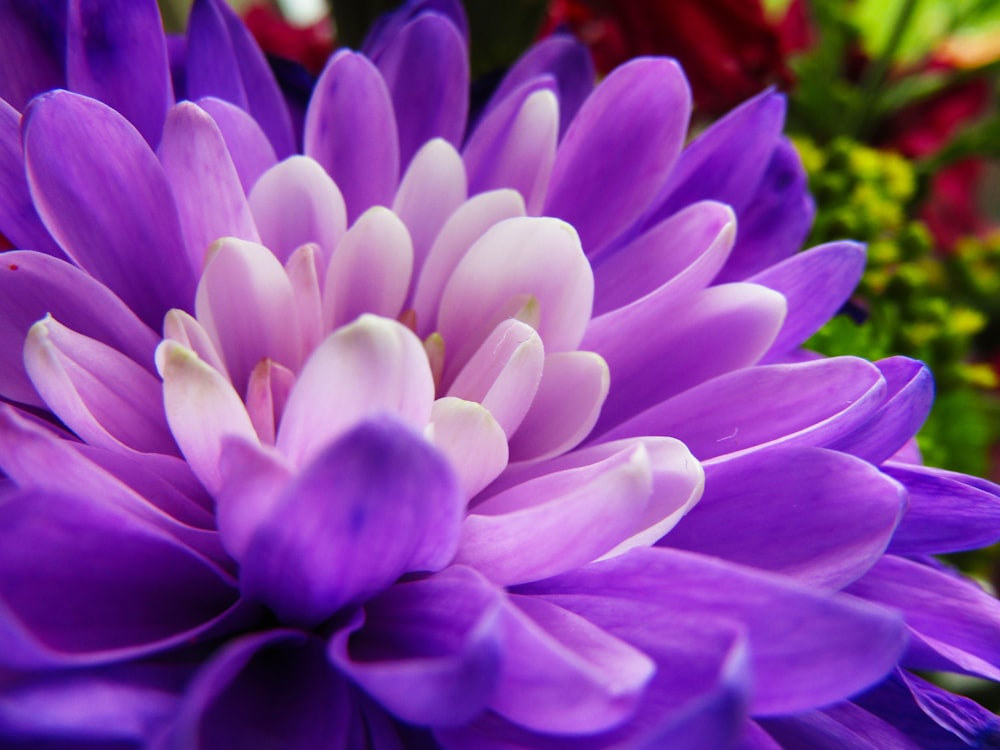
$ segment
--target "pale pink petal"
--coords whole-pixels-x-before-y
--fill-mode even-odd
[[[227,377],[229,377],[228,371],[210,336],[199,321],[183,310],[173,309],[168,312],[164,319],[163,334],[165,339],[170,339],[176,341],[186,348],[192,350],[203,361],[212,366]]]
[[[513,316],[526,304],[537,304],[538,330],[547,351],[565,351],[577,348],[589,323],[593,296],[593,276],[575,230],[563,221],[549,218],[513,218],[495,225],[473,245],[459,263],[443,291],[438,317],[438,329],[443,337],[448,355],[445,374],[446,381],[456,373],[500,321]]]
[[[610,375],[607,364],[599,355],[590,352],[577,351],[555,353],[546,355],[540,384],[526,416],[510,441],[511,461],[536,460],[559,454],[576,446],[590,431],[596,422],[610,385]]]
[[[429,436],[432,442],[449,460],[467,498],[471,498],[500,474],[507,465],[508,455],[507,439],[500,425],[487,409],[477,403],[453,397],[445,397],[434,402],[431,414]]]
[[[278,259],[266,248],[258,244],[228,238],[219,242],[211,249],[197,290],[195,303],[196,315],[223,357],[234,385],[241,393],[245,392],[251,371],[261,359],[270,358],[292,370],[297,370],[303,357],[293,287]]]
[[[318,345],[324,334],[323,306],[320,279],[322,275],[321,266],[323,254],[319,246],[314,243],[308,243],[295,250],[285,263],[285,269],[292,286],[298,317],[304,352],[310,352]]]
[[[257,443],[256,433],[242,401],[231,383],[215,369],[199,359],[196,354],[172,340],[164,340],[156,350],[157,367],[163,379],[163,397],[168,422],[181,451],[197,477],[212,494],[217,493],[221,487],[220,459],[224,438],[239,437]]]
[[[646,512],[653,485],[649,454],[641,444],[632,444],[613,456],[595,464],[537,478],[496,495],[474,507],[464,521],[456,562],[470,565],[498,584],[508,585],[543,579],[582,566],[602,556],[634,534]]]
[[[528,411],[541,380],[545,357],[542,341],[536,332],[527,324],[511,319],[499,324],[465,365],[448,390],[447,395],[481,403],[493,415],[508,437],[515,432]]]
[[[25,367],[37,391],[62,422],[88,443],[114,451],[177,454],[177,448],[170,434],[164,413],[159,381],[143,367],[113,348],[65,327],[49,316],[31,327],[24,348]]]
[[[407,294],[413,267],[413,247],[406,226],[393,212],[383,206],[374,206],[363,213],[345,235],[334,253],[327,270],[323,294],[325,319],[328,329],[348,323],[365,313],[395,318],[400,314]]]
[[[277,164],[265,172],[254,185],[249,195],[249,203],[263,243],[284,263],[299,246],[308,243],[316,243],[322,249],[324,259],[328,259],[346,230],[347,221],[345,203],[339,188],[319,164],[308,156],[293,156]]]
[[[325,339],[306,362],[288,399],[276,443],[280,452],[296,465],[303,465],[327,444],[351,428],[361,420],[378,413],[389,412],[422,431],[430,417],[434,395],[434,384],[422,344],[409,329],[395,321],[366,314],[353,323],[338,330]]]
[[[290,391],[295,379],[294,373],[270,359],[262,359],[254,368],[250,376],[246,399],[246,407],[252,423],[262,443],[273,445],[275,441],[276,428],[280,421]]]
[[[423,337],[432,333],[436,324],[441,295],[454,270],[469,249],[490,227],[506,219],[525,216],[524,201],[517,192],[510,190],[496,190],[476,195],[458,208],[445,223],[430,249],[417,279],[412,304],[417,320],[417,331]]]
[[[465,170],[461,157],[451,144],[440,138],[428,142],[417,152],[402,178],[391,209],[406,225],[413,243],[414,267],[419,272],[436,237],[448,218],[467,198],[467,188]]]

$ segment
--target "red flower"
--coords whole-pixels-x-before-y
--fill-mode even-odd
[[[810,36],[803,3],[799,0],[793,1],[784,19],[776,24],[766,17],[759,0],[552,0],[546,31],[567,28],[591,47],[598,70],[604,73],[633,56],[667,54],[678,59],[688,75],[698,107],[711,114],[719,114],[771,84],[788,85],[794,80],[785,60],[790,52],[808,45]]]
[[[306,27],[293,26],[273,7],[263,4],[254,4],[245,12],[244,20],[248,28],[264,51],[269,54],[297,62],[312,73],[319,74],[333,50],[335,43],[332,24],[328,18]]]

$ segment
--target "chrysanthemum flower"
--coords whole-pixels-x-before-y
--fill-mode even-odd
[[[920,467],[910,441],[932,398],[928,372],[912,360],[812,359],[797,347],[839,307],[860,274],[864,252],[846,241],[796,254],[812,215],[796,156],[781,136],[782,99],[764,93],[685,146],[690,93],[679,67],[664,59],[637,59],[593,87],[586,54],[569,40],[549,39],[520,60],[470,127],[464,19],[453,2],[413,2],[377,26],[362,53],[338,52],[318,80],[299,139],[258,49],[221,1],[197,0],[186,40],[165,42],[153,2],[71,1],[67,17],[42,5],[1,4],[0,95],[0,230],[18,249],[2,255],[0,290],[0,732],[6,746],[201,748],[955,748],[996,739],[994,716],[917,678],[906,669],[946,669],[1000,679],[1000,604],[929,556],[985,544],[1000,536],[998,490],[986,482]]]

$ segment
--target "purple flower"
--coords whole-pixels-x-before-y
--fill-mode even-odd
[[[1000,490],[986,482],[920,466],[911,441],[931,402],[930,374],[913,360],[817,359],[798,348],[847,298],[863,267],[863,249],[846,241],[797,253],[813,214],[799,163],[782,133],[783,99],[765,92],[685,145],[691,96],[681,70],[668,59],[636,59],[594,86],[586,52],[560,37],[535,46],[510,72],[469,131],[465,20],[454,2],[412,2],[377,26],[362,52],[336,53],[318,81],[299,138],[264,59],[241,24],[218,0],[197,0],[186,39],[165,41],[153,2],[73,0],[64,14],[57,3],[1,4],[0,231],[16,245],[0,265],[0,738],[12,747],[311,748],[956,748],[996,741],[997,717],[912,675],[907,669],[951,670],[1000,680],[1000,603],[930,557],[1000,538]]]

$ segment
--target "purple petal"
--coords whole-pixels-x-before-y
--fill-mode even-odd
[[[250,375],[245,402],[249,417],[262,443],[270,445],[274,445],[277,426],[280,422],[282,413],[296,375],[289,369],[268,358],[259,361]]]
[[[197,101],[198,105],[214,119],[224,138],[245,193],[249,195],[258,178],[265,172],[277,163],[277,158],[267,136],[253,117],[239,107],[217,98],[205,97]]]
[[[314,243],[320,247],[323,259],[327,262],[347,229],[347,218],[344,200],[339,189],[318,163],[308,157],[294,156],[275,165],[262,174],[249,194],[250,205],[264,245],[284,264],[296,249],[307,243]]]
[[[548,352],[572,350],[577,348],[589,320],[593,294],[593,281],[590,268],[573,229],[561,221],[549,218],[513,218],[495,225],[473,245],[455,269],[442,293],[437,327],[444,339],[449,358],[445,381],[450,380],[500,321],[516,315],[526,305],[537,310],[538,322],[535,326]]]
[[[322,450],[295,478],[271,508],[271,522],[261,523],[249,544],[241,570],[241,581],[247,595],[267,602],[284,621],[315,625],[349,603],[359,601],[389,586],[404,572],[442,569],[455,554],[464,500],[445,459],[423,438],[397,420],[385,417],[364,422]]]
[[[40,0],[28,3],[15,0],[0,1],[0,26],[4,33],[4,43],[0,50],[0,97],[21,112],[32,97],[47,90],[65,86],[66,30],[67,3],[63,0]]]
[[[631,61],[612,72],[583,104],[560,144],[543,213],[565,219],[577,229],[587,253],[592,254],[636,220],[671,170],[678,157],[686,135],[690,110],[690,90],[682,72],[675,62],[667,59],[648,58]]]
[[[496,583],[507,585],[540,579],[570,570],[597,559],[640,530],[652,490],[652,472],[648,453],[641,444],[628,446],[611,457],[592,465],[540,477],[495,495],[473,508],[464,521],[456,561],[474,567]]]
[[[257,436],[243,403],[229,380],[215,369],[198,358],[196,354],[174,341],[166,339],[156,351],[157,365],[164,382],[163,397],[168,423],[176,441],[195,474],[212,494],[216,493],[223,484],[219,465],[224,437],[239,437],[256,442]]]
[[[821,593],[781,577],[696,554],[661,548],[642,548],[521,589],[527,593],[545,594],[547,599],[573,610],[575,598],[593,594],[632,601],[655,601],[677,617],[730,619],[746,627],[754,686],[751,712],[761,716],[801,711],[843,699],[878,681],[895,665],[906,641],[901,621],[889,611],[852,598]]]
[[[0,195],[4,196],[0,203],[0,232],[14,247],[37,250],[61,258],[65,257],[61,250],[49,234],[38,215],[32,200],[25,172],[25,165],[21,139],[21,115],[12,107],[0,98]],[[0,20],[4,12],[11,3],[0,4]]]
[[[331,58],[316,85],[305,119],[304,152],[320,163],[341,189],[347,206],[348,218],[351,222],[372,205],[390,206],[400,174],[400,158],[395,116],[389,91],[379,70],[363,56],[343,49]]]
[[[417,725],[452,726],[467,722],[481,712],[495,691],[502,661],[500,622],[502,593],[471,568],[450,567],[424,580],[398,584],[364,605],[364,622],[335,634],[328,649],[332,662],[385,708],[403,720]]]
[[[409,289],[414,263],[413,245],[406,227],[396,214],[383,206],[374,206],[363,213],[343,237],[331,259],[327,270],[323,292],[325,321],[327,330],[349,323],[366,313],[394,319],[400,315]]]
[[[130,121],[153,148],[159,143],[168,109],[174,101],[165,37],[157,4],[151,0],[69,0],[66,72],[69,89],[107,103]]]
[[[38,392],[63,423],[88,443],[106,448],[177,455],[176,446],[170,434],[163,409],[160,382],[151,373],[113,348],[66,328],[50,316],[35,324],[30,331],[24,349],[25,366]]]
[[[909,500],[907,510],[890,544],[889,550],[899,555],[939,554],[974,549],[991,545],[1000,539],[1000,499],[998,495],[973,486],[959,479],[940,474],[933,469],[899,464],[888,464],[882,467],[885,472],[905,486]]]
[[[602,441],[651,434],[670,435],[682,440],[699,459],[706,460],[725,455],[736,455],[770,445],[784,443],[822,446],[851,432],[870,418],[885,399],[886,386],[879,370],[867,361],[851,357],[838,357],[791,364],[758,366],[725,374],[664,401],[602,435]]]
[[[3,611],[0,620],[3,659],[8,665],[71,664],[99,663],[132,654],[153,652],[199,636],[233,605],[238,595],[230,580],[198,554],[161,531],[115,508],[97,504],[86,496],[29,491],[5,500],[0,518],[5,543],[0,549],[0,597]]]
[[[228,371],[214,343],[206,330],[194,317],[183,311],[175,309],[168,312],[164,320],[163,330],[164,334],[163,338],[177,342],[183,347],[192,351],[204,362],[224,375],[229,378]]]
[[[598,434],[670,397],[712,378],[756,363],[772,343],[779,330],[785,314],[785,299],[779,294],[756,284],[733,284],[706,288],[694,296],[677,299],[671,295],[657,292],[591,321],[580,348],[596,352],[606,360],[611,371],[612,387],[595,430]]]
[[[459,206],[442,227],[429,251],[417,280],[412,303],[417,319],[417,332],[422,336],[428,336],[434,331],[442,293],[455,268],[470,248],[490,227],[508,218],[523,217],[525,213],[524,204],[519,194],[510,190],[487,192],[476,196]]]
[[[635,711],[644,689],[656,670],[653,662],[639,651],[571,612],[535,597],[513,595],[504,610],[506,659],[503,664],[500,685],[490,704],[494,711],[520,725],[537,731],[582,734],[597,733],[622,723]]]
[[[362,421],[378,413],[387,412],[411,425],[414,429],[422,430],[429,420],[434,396],[434,384],[423,346],[413,333],[398,322],[365,314],[353,323],[337,330],[316,349],[303,367],[289,397],[277,440],[277,447],[293,464],[302,466],[328,444]]]
[[[158,328],[166,311],[174,306],[190,310],[195,282],[194,272],[187,261],[177,212],[170,186],[156,157],[137,131],[117,112],[94,100],[62,90],[36,99],[25,116],[24,139],[28,178],[35,204],[49,231],[74,261],[121,297],[150,327]]]
[[[528,410],[510,443],[511,460],[537,460],[562,453],[574,447],[590,432],[597,420],[610,386],[610,378],[607,364],[597,354],[576,351],[550,354],[545,357],[540,383]]]
[[[670,295],[682,295],[706,286],[724,262],[737,235],[735,217],[728,206],[706,200],[690,206],[652,228],[618,251],[594,264],[595,288],[594,316],[599,315],[627,305],[659,289],[670,281]]]
[[[3,261],[0,265],[0,391],[6,398],[35,406],[45,406],[29,379],[23,365],[23,345],[31,324],[50,313],[74,330],[109,345],[152,371],[152,353],[158,341],[156,334],[141,322],[111,291],[71,264],[43,254],[27,251],[11,251],[3,254]]]
[[[355,699],[348,684],[329,664],[325,657],[323,644],[317,637],[296,631],[274,630],[246,636],[232,642],[218,652],[201,670],[186,692],[184,702],[170,734],[168,748],[197,750],[262,747],[262,742],[290,750],[306,750],[310,748],[356,748],[347,741],[360,719]]]
[[[295,313],[294,290],[278,259],[266,248],[258,244],[226,237],[210,249],[197,291],[195,305],[197,319],[204,327],[224,360],[234,386],[241,393],[245,393],[253,369],[261,359],[270,358],[293,371],[299,368],[303,354]]]
[[[761,721],[762,725],[772,737],[779,741],[782,748],[808,748],[812,750],[929,750],[929,746],[920,739],[911,739],[892,724],[866,711],[853,703],[843,703],[821,711],[814,711],[791,717]]]
[[[777,572],[817,588],[838,589],[859,578],[882,556],[906,504],[905,489],[865,462],[846,455],[815,448],[776,448],[757,452],[707,468],[704,494],[695,508],[661,541],[666,546],[694,551],[760,569]]]
[[[212,118],[195,104],[182,102],[172,109],[167,118],[158,154],[176,201],[191,267],[201,270],[208,247],[222,237],[231,237],[256,242],[260,240],[246,197],[222,134]]]
[[[995,680],[1000,679],[1000,603],[973,582],[947,570],[937,570],[927,565],[888,554],[862,578],[846,589],[851,593],[902,612],[911,631],[910,645],[904,661],[905,666],[917,669],[963,671]]]
[[[780,141],[786,105],[783,97],[769,90],[743,104],[705,130],[684,151],[649,211],[644,216],[642,226],[649,227],[689,205],[702,200],[712,200],[731,205],[738,216],[750,204],[754,194],[752,188],[760,183]]]
[[[306,243],[295,250],[285,263],[285,271],[292,285],[298,318],[298,323],[304,352],[314,351],[321,341],[325,333],[323,305],[320,276],[320,267],[324,261],[322,251],[318,245],[311,243]]]
[[[782,329],[774,343],[768,357],[777,357],[799,346],[830,320],[847,300],[857,285],[865,266],[866,256],[864,246],[853,242],[836,242],[819,246],[798,254],[749,278],[748,281],[765,286],[781,293],[788,301],[788,313]]]
[[[404,25],[394,36],[393,42],[382,49],[372,58],[383,75],[392,99],[399,131],[400,163],[406,165],[423,144],[432,139],[439,137],[458,147],[464,134],[469,104],[469,65],[465,39],[450,19],[436,13],[423,13]]]
[[[897,355],[875,363],[885,378],[887,385],[887,394],[884,402],[871,418],[851,433],[830,444],[831,448],[856,455],[876,465],[891,457],[914,436],[929,412],[933,398],[934,385],[932,376],[928,368],[921,362]]]
[[[411,21],[424,14],[431,13],[449,20],[459,32],[463,40],[468,40],[469,34],[468,23],[462,3],[458,0],[408,0],[396,9],[379,17],[371,27],[362,47],[363,54],[373,59],[382,53],[384,49],[393,44],[397,34]]]
[[[133,663],[65,672],[43,673],[7,680],[0,701],[0,723],[5,741],[50,741],[51,745],[38,744],[33,747],[78,747],[77,742],[108,743],[109,748],[118,743],[130,746],[152,742],[155,731],[170,721],[176,711],[184,682],[189,676],[190,668]]]
[[[739,232],[733,251],[716,280],[720,283],[742,280],[792,256],[803,244],[811,228],[816,209],[815,204],[809,193],[807,176],[795,147],[783,137],[771,156],[771,160],[750,201],[738,214]]]
[[[593,90],[595,82],[595,74],[593,62],[586,46],[570,35],[555,34],[542,40],[533,46],[511,67],[494,93],[485,111],[484,116],[524,83],[545,76],[551,76],[555,82],[555,90],[559,104],[559,133],[560,139],[583,103]]]
[[[470,180],[470,193],[475,194],[490,190],[508,188],[516,190],[523,196],[530,214],[537,215],[541,213],[555,159],[558,136],[558,101],[550,88],[548,78],[533,82],[529,82],[481,122],[470,139],[463,153]]]
[[[251,114],[266,133],[278,158],[284,158],[296,151],[290,116],[279,86],[259,46],[238,16],[226,3],[219,0],[194,0],[189,21],[186,65],[188,97],[195,100],[209,95],[233,103]]]

